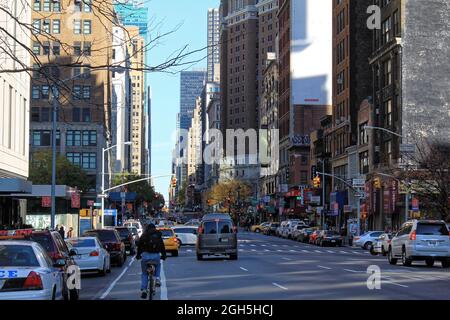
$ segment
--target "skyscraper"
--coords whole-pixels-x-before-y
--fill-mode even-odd
[[[117,14],[119,19],[124,26],[138,26],[140,35],[146,39],[148,34],[148,9],[143,4],[144,0],[131,0],[125,3],[123,0],[117,1],[114,1],[114,9]]]
[[[199,70],[197,71],[187,71],[181,72],[180,91],[180,129],[189,129],[193,115],[193,111],[196,105],[196,98],[201,95],[206,78],[206,70]]]
[[[208,38],[207,42],[208,48],[208,55],[207,78],[208,82],[220,82],[220,50],[219,46],[220,34],[220,30],[219,9],[213,8],[208,10]]]

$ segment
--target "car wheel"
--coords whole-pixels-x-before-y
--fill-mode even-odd
[[[106,266],[106,261],[105,259],[103,263],[103,267],[100,271],[99,269],[99,275],[101,276],[105,276],[106,274],[107,269]]]
[[[230,255],[230,260],[238,260],[238,255],[237,254],[234,254]]]
[[[390,248],[389,247],[388,256],[388,260],[391,265],[396,265],[398,260],[398,259],[393,257],[392,249]]]
[[[406,252],[405,248],[403,248],[402,253],[402,264],[405,266],[411,266],[412,264],[412,259],[408,258]]]
[[[203,261],[203,255],[199,254],[197,254],[197,260],[199,261]]]
[[[180,251],[176,250],[171,252],[173,253],[171,254],[173,258],[174,257],[178,257],[179,253],[179,252]]]
[[[444,260],[440,263],[442,263],[442,267],[445,268],[450,268],[450,260],[448,259],[449,260]]]
[[[365,243],[363,247],[365,250],[369,250],[372,246],[372,242],[369,241]]]
[[[433,259],[426,259],[426,262],[425,260],[427,267],[431,267],[430,268],[434,266],[435,260]]]

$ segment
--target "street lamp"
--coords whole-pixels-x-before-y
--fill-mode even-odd
[[[102,151],[102,184],[101,203],[102,216],[101,221],[101,225],[102,229],[104,225],[104,216],[105,196],[106,198],[105,191],[105,167],[104,169],[105,163],[105,155],[106,151],[108,151],[116,147],[121,144],[118,144],[107,148],[103,148]],[[123,145],[132,145],[132,142],[124,142]]]

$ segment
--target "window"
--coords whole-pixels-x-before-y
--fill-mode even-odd
[[[308,172],[306,171],[301,171],[300,174],[300,183],[303,185],[307,185],[308,183]]]
[[[79,78],[81,74],[81,68],[79,67],[74,67],[73,70],[73,77],[75,78]]]
[[[83,99],[89,100],[91,97],[91,86],[83,86]]]
[[[396,36],[400,35],[400,31],[399,16],[399,12],[400,11],[396,10],[393,15],[394,33],[394,36]]]
[[[35,107],[32,107],[31,110],[31,121],[34,122],[39,122],[40,119],[39,108]]]
[[[338,64],[342,62],[345,58],[345,40],[342,40],[337,46],[336,52],[336,56],[337,62]]]
[[[382,24],[382,32],[383,44],[384,44],[388,43],[391,39],[391,17],[388,17]]]
[[[80,166],[81,166],[81,154],[79,153],[67,153],[66,156],[69,162],[70,162],[75,165]]]
[[[48,12],[52,11],[51,10],[51,5],[50,1],[52,0],[44,0],[43,5],[43,11]]]
[[[365,174],[369,173],[369,155],[368,151],[361,153],[359,157],[359,162],[360,172],[361,174]]]
[[[77,85],[76,84],[73,88],[73,94],[72,92],[73,98],[73,99],[77,100],[81,99],[81,86]]]
[[[43,42],[42,49],[43,47],[43,55],[50,55],[50,43],[48,41],[44,41],[46,42]]]
[[[74,0],[74,11],[77,12],[81,12],[82,8],[82,0]]]
[[[84,12],[92,12],[92,8],[91,6],[92,4],[92,0],[84,0]]]
[[[83,146],[96,146],[97,142],[97,135],[96,131],[83,131],[83,136],[82,134],[83,140]]]
[[[36,55],[40,55],[40,46],[39,42],[33,42],[33,47],[32,49],[34,54]]]
[[[83,45],[83,54],[86,56],[91,56],[91,42],[84,42]]]
[[[61,10],[60,0],[54,0],[53,5],[53,11],[56,12],[60,12]]]
[[[81,34],[81,20],[73,20],[73,26],[74,34]]]
[[[33,85],[32,88],[32,99],[40,99],[40,87],[37,85]]]
[[[60,55],[60,47],[59,43],[55,42],[54,41],[52,49],[53,53],[53,55],[58,56]]]
[[[91,70],[90,65],[86,65],[88,66],[84,67],[83,72],[83,76],[85,79],[89,79],[91,76]]]
[[[344,91],[345,85],[345,77],[344,70],[337,75],[337,90],[338,94],[339,94]]]
[[[343,10],[338,14],[337,19],[337,34],[341,33],[343,30],[345,26],[345,11]]]
[[[81,56],[81,42],[74,42],[73,49],[74,47],[74,55],[77,56]]]
[[[384,85],[385,87],[391,85],[392,83],[392,60],[390,59],[383,63],[384,81]]]
[[[49,86],[47,85],[43,85],[41,91],[41,95],[42,99],[48,99],[49,97]]]
[[[80,122],[80,108],[74,107],[72,111],[72,121],[75,122]]]
[[[361,124],[359,128],[359,144],[362,145],[367,144],[369,143],[369,139],[367,130],[364,128],[369,124],[366,122],[362,124]]]
[[[42,107],[44,108],[41,108],[41,114],[40,121],[43,122],[49,122],[50,120],[50,109],[46,107]]]
[[[384,102],[385,120],[385,127],[391,127],[392,125],[392,100],[387,100],[389,101]]]
[[[55,19],[54,21],[53,19],[53,24],[52,33],[55,34],[60,34],[60,21],[59,19]]]
[[[35,33],[39,33],[41,28],[41,23],[40,19],[34,19],[33,22],[33,32]]]
[[[83,108],[82,111],[82,122],[90,122],[91,120],[91,110],[88,108]]]
[[[49,130],[37,130],[32,132],[32,145],[35,146],[47,146],[47,147],[52,145],[52,132]],[[59,147],[60,143],[60,133],[61,132],[57,131],[56,138],[56,143]]]
[[[41,9],[41,1],[39,0],[33,0],[33,10],[38,11],[42,10]]]
[[[91,34],[91,20],[84,20],[83,23],[83,33],[86,34]]]
[[[66,145],[69,146],[81,146],[81,131],[73,130],[68,130],[66,134]]]
[[[96,153],[83,153],[82,156],[82,168],[85,169],[96,169]]]

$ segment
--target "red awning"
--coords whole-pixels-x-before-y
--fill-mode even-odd
[[[294,191],[287,192],[285,195],[285,197],[299,197],[301,195],[299,190],[292,190]]]

